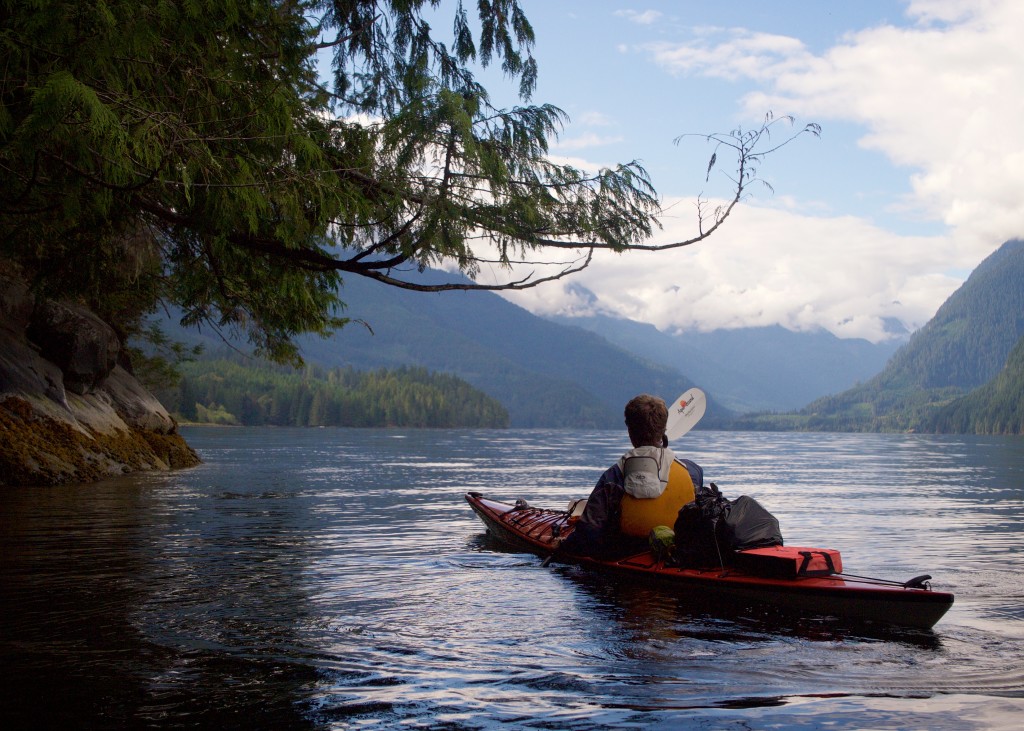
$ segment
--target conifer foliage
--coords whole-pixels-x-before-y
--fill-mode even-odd
[[[303,332],[325,333],[344,323],[338,289],[345,275],[358,275],[413,289],[521,288],[580,270],[596,249],[640,249],[656,227],[658,199],[644,169],[634,161],[591,174],[547,159],[548,144],[566,118],[556,106],[528,103],[538,72],[531,50],[535,35],[517,0],[478,0],[473,17],[459,2],[451,19],[452,41],[443,44],[428,22],[441,0],[0,0],[0,256],[15,261],[40,290],[78,296],[124,332],[160,300],[183,306],[187,325],[206,322],[247,335],[257,350],[280,360],[295,359],[294,335]],[[760,140],[775,119],[760,130],[710,138],[716,149],[736,152],[736,199],[699,220],[695,238],[663,246],[684,246],[714,232],[756,176]],[[539,252],[542,259],[562,263],[543,273],[513,273],[501,284],[458,283],[424,286],[406,277],[417,269],[446,261],[473,277],[483,265],[506,267]],[[496,62],[517,86],[525,105],[499,110],[469,68]],[[318,61],[329,58],[333,82],[325,82]]]
[[[360,372],[350,368],[324,369],[309,365],[300,370],[264,363],[240,362],[237,357],[196,361],[184,365],[182,378],[176,387],[158,391],[161,401],[182,419],[189,422],[239,425],[440,428],[506,428],[509,424],[508,412],[497,402],[451,374],[430,373],[424,369],[411,367]]]

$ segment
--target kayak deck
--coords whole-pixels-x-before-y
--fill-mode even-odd
[[[703,569],[683,569],[658,560],[648,551],[612,560],[559,554],[558,560],[671,586],[695,597],[712,597],[797,610],[801,612],[926,629],[932,627],[952,606],[955,597],[949,593],[934,591],[918,584],[908,586],[898,582],[849,576],[840,574],[790,579],[769,578],[750,574],[734,567]],[[544,556],[553,556],[558,539],[570,535],[574,527],[567,512],[531,507],[520,501],[514,504],[487,499],[478,493],[466,493],[466,500],[494,536],[505,543]]]

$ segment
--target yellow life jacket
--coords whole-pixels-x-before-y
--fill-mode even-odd
[[[695,491],[692,479],[686,467],[674,460],[670,468],[668,484],[660,496],[653,498],[637,498],[625,493],[621,502],[620,530],[623,534],[636,537],[646,537],[654,527],[661,525],[673,527],[680,508],[695,499]]]

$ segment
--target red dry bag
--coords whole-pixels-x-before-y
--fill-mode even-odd
[[[837,574],[842,572],[842,563],[839,551],[831,549],[791,546],[772,546],[738,551],[734,554],[733,561],[737,567],[755,575],[776,578],[793,578]]]

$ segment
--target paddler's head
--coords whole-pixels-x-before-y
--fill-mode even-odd
[[[646,394],[641,394],[630,400],[625,407],[625,421],[630,439],[633,447],[650,446],[660,447],[665,446],[665,432],[667,424],[668,412],[665,402],[660,398]]]

